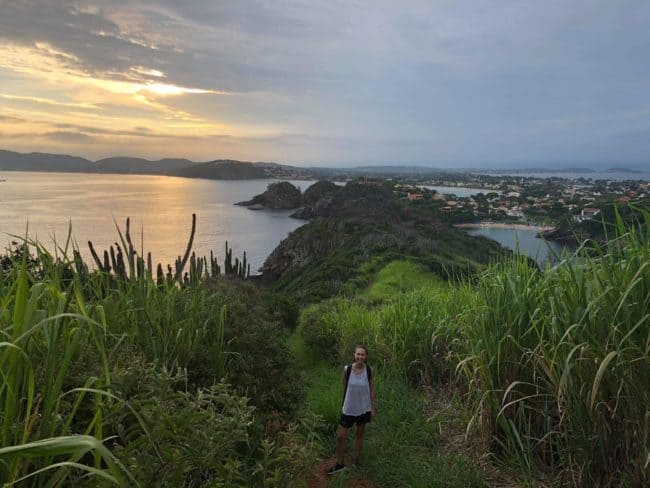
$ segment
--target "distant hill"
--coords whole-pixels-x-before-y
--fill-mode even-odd
[[[537,173],[541,174],[546,173],[567,173],[588,174],[597,172],[598,171],[590,168],[577,167],[557,168],[547,168],[532,167],[528,168],[504,168],[498,169],[480,168],[472,169],[469,171],[488,174],[494,173],[499,174],[503,173],[516,174],[520,174]]]
[[[0,150],[0,170],[11,171],[74,172],[117,174],[147,174],[170,175],[193,178],[220,179],[251,179],[260,178],[305,179],[315,179],[316,172],[309,169],[267,162],[246,162],[231,160],[218,160],[202,163],[198,163],[185,159],[162,159],[155,161],[132,157],[110,157],[93,162],[83,158],[66,155],[39,153],[27,154],[4,150]]]
[[[43,153],[34,153],[24,154],[11,151],[0,150],[0,170],[24,171],[75,172],[91,172],[93,163],[89,160],[83,158],[66,155],[59,155]]]
[[[623,167],[613,167],[605,170],[602,172],[609,173],[642,173],[642,171]]]
[[[96,161],[93,166],[94,171],[102,173],[123,173],[146,174],[169,174],[198,164],[186,159],[161,159],[156,161],[152,161],[140,158],[126,157],[112,157]]]
[[[230,160],[216,160],[211,162],[195,164],[192,166],[180,169],[172,173],[172,175],[193,178],[218,179],[244,179],[267,178],[270,176],[264,168],[256,166],[254,163],[248,163]]]

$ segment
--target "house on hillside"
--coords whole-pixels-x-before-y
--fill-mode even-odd
[[[571,216],[573,221],[578,223],[593,219],[596,216],[600,213],[600,209],[594,208],[583,208],[580,214],[575,215]]]

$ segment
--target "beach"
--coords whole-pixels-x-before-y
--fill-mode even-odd
[[[480,223],[469,223],[457,224],[453,227],[462,228],[484,228],[505,229],[528,230],[534,230],[540,232],[548,231],[553,229],[556,227],[550,226],[535,225],[521,224],[501,223],[495,222],[484,222]]]

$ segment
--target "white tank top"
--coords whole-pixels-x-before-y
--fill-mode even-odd
[[[356,374],[353,368],[350,374],[342,410],[343,415],[358,416],[371,411],[371,407],[370,390],[366,368],[365,364],[360,373]],[[348,368],[345,366],[344,371]]]

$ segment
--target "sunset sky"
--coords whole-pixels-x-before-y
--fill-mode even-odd
[[[598,167],[624,166],[642,168],[650,166],[650,0],[571,0],[281,1],[169,0],[135,1],[0,0],[0,149],[62,153],[97,159],[108,156],[183,157],[198,161],[226,158],[307,165],[412,164],[445,167],[589,166]]]

